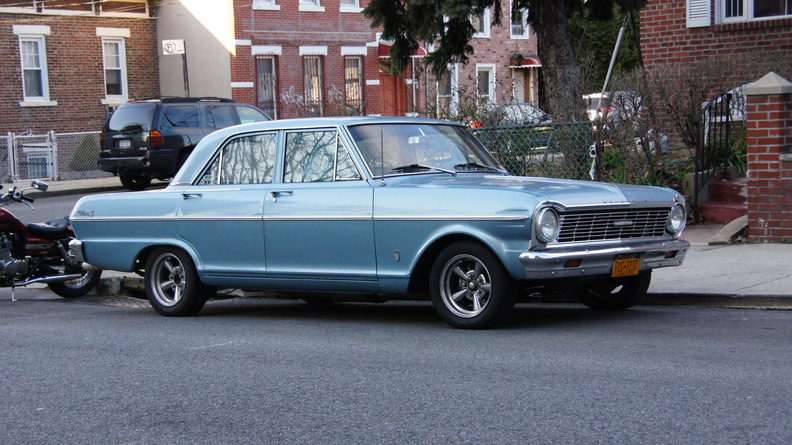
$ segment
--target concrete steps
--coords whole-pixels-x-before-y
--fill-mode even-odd
[[[709,201],[704,203],[699,203],[699,212],[704,220],[711,223],[726,224],[740,217],[747,215],[747,179],[743,178],[734,180],[728,180],[713,182],[709,184]]]

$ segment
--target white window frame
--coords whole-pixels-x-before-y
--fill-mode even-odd
[[[360,13],[364,10],[360,5],[360,0],[340,0],[339,12],[344,13]]]
[[[514,34],[514,24],[510,21],[512,20],[512,16],[509,17],[510,23],[510,39],[530,39],[530,28],[527,21],[528,11],[526,8],[520,8],[519,10],[522,14],[522,20],[523,34]],[[512,15],[514,12],[512,10]]]
[[[356,55],[349,55],[347,56],[343,56],[344,62],[344,98],[346,107],[350,107],[349,103],[350,99],[355,100],[354,97],[350,98],[350,96],[357,96],[357,103],[354,110],[358,111],[362,116],[365,103],[363,96],[364,92],[363,83],[363,57]],[[348,62],[355,61],[357,66],[355,67],[357,74],[356,78],[349,77],[350,72]],[[351,81],[356,81],[356,87],[354,92],[350,87]]]
[[[459,107],[459,94],[458,71],[458,64],[450,64],[447,68],[446,74],[450,76],[450,95],[440,95],[440,79],[437,79],[436,84],[436,117],[438,118],[451,117],[457,114]],[[441,97],[449,97],[449,105],[447,110],[445,110],[446,116],[442,115],[440,107]]]
[[[46,37],[51,34],[51,30],[49,26],[43,25],[13,25],[12,29],[19,41],[18,45],[20,58],[20,72],[22,79],[22,101],[18,104],[23,107],[44,106],[57,106],[57,101],[50,100],[50,94],[48,76],[49,75],[46,54]],[[23,52],[23,42],[36,42],[38,46],[38,68],[41,74],[42,96],[26,96],[24,80],[25,62],[22,56]]]
[[[276,55],[267,55],[265,56],[260,56],[256,58],[256,74],[257,78],[256,82],[258,88],[257,92],[259,101],[261,100],[261,92],[264,87],[262,84],[261,73],[259,69],[259,59],[263,59],[270,60],[272,68],[271,79],[270,85],[272,89],[273,98],[272,111],[272,116],[268,116],[273,119],[278,119],[278,89],[277,66],[278,61]],[[259,104],[259,109],[265,110],[260,102]]]
[[[476,64],[476,93],[480,105],[488,105],[497,103],[496,98],[496,64]],[[489,77],[488,92],[486,95],[482,95],[479,88],[479,75],[484,72],[488,73]],[[482,101],[482,97],[488,97],[488,101]]]
[[[490,9],[488,8],[484,10],[481,25],[482,29],[478,32],[474,32],[473,37],[476,38],[490,38],[491,22],[491,16]],[[471,16],[471,23],[472,25],[473,16]]]
[[[126,61],[126,57],[125,38],[121,37],[102,37],[103,72],[104,76],[105,98],[102,103],[108,105],[116,105],[128,101],[128,79]],[[108,82],[107,71],[112,69],[120,71],[119,75],[121,84],[121,90],[120,94],[107,94],[107,88]],[[118,66],[108,66],[108,55],[105,51],[106,44],[113,44],[118,45]]]
[[[253,0],[252,5],[253,10],[268,10],[279,11],[281,10],[281,6],[277,4],[277,0]]]
[[[755,7],[755,0],[716,0],[715,5],[715,11],[718,23],[734,23],[754,21],[770,20],[782,18],[792,18],[792,10],[788,11],[788,14],[763,17],[755,17],[754,13]],[[726,2],[739,3],[742,7],[742,14],[729,17],[726,16],[727,9],[726,6]]]
[[[320,0],[299,0],[299,4],[298,9],[301,12],[325,12],[325,7],[321,6]]]

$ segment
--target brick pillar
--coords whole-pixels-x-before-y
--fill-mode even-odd
[[[792,242],[792,83],[772,72],[759,80],[745,87],[744,92],[746,99],[748,202],[748,219],[749,241],[754,243],[771,242]]]

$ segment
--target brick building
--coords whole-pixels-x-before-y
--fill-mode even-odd
[[[777,0],[650,0],[641,13],[641,48],[647,69],[652,70],[663,64],[695,64],[702,60],[732,57],[743,60],[742,66],[738,63],[730,72],[731,88],[743,86],[745,109],[744,117],[747,134],[747,216],[749,240],[753,242],[792,242],[792,124],[792,85],[788,80],[792,74],[792,2]],[[765,72],[756,74],[757,67]],[[757,79],[771,70],[776,71]],[[701,72],[702,77],[708,76],[708,72]]]
[[[0,96],[0,134],[24,132],[30,130],[35,133],[53,130],[57,132],[100,130],[108,115],[108,110],[132,98],[153,97],[159,94],[156,49],[156,29],[146,0],[126,0],[113,2],[60,0],[44,1],[22,0],[0,0]]]
[[[451,66],[447,75],[438,82],[422,65],[422,56],[432,49],[430,44],[421,49],[404,75],[394,77],[389,73],[388,43],[379,40],[377,31],[362,13],[368,0],[231,0],[224,2],[205,0],[165,0],[157,3],[158,39],[184,39],[186,46],[190,94],[196,96],[222,96],[258,106],[274,117],[284,118],[308,115],[360,114],[365,115],[451,115],[468,94],[482,102],[502,102],[508,100],[538,101],[538,71],[541,65],[536,55],[536,39],[524,22],[522,14],[516,14],[512,24],[496,28],[490,28],[490,12],[476,19],[480,30],[472,43],[476,52],[466,66]],[[160,55],[160,80],[163,95],[182,95],[184,91],[181,58]],[[509,2],[504,2],[504,17],[512,17]]]
[[[645,65],[650,70],[661,64],[691,63],[712,57],[721,58],[732,56],[751,56],[751,64],[762,58],[778,70],[792,75],[792,58],[788,57],[792,49],[792,4],[784,1],[768,0],[649,0],[647,6],[641,10],[641,49]],[[736,87],[756,79],[747,79],[738,68],[734,73]]]

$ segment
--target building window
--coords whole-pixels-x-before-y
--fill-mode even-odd
[[[344,12],[357,13],[362,12],[363,8],[360,7],[360,0],[340,0],[340,12]]]
[[[362,86],[362,57],[345,57],[345,101],[349,115],[363,115],[363,104],[362,97],[363,93]]]
[[[474,32],[473,37],[484,38],[490,37],[490,22],[491,22],[489,9],[485,9],[482,13],[471,16],[471,24],[474,28]]]
[[[280,5],[276,4],[276,0],[253,0],[252,6],[254,10],[280,10]]]
[[[45,42],[44,36],[20,36],[20,52],[23,87],[23,97],[25,102],[38,101],[49,101],[49,97]]]
[[[317,56],[304,56],[304,75],[306,116],[321,116],[323,112],[322,105],[322,92],[321,57]]]
[[[261,57],[257,59],[258,95],[258,107],[271,119],[277,119],[277,99],[275,61],[275,57]]]
[[[125,43],[124,39],[114,38],[102,38],[105,79],[105,84],[106,96],[109,98],[127,98],[125,47]]]
[[[308,12],[325,12],[325,8],[320,4],[320,0],[299,0],[299,4],[298,9],[299,11]]]
[[[792,0],[719,0],[717,4],[719,12],[719,16],[722,22],[728,22],[757,20],[788,16],[792,15]]]
[[[477,95],[479,103],[483,105],[490,104],[495,102],[495,65],[491,64],[477,64],[476,68],[477,76],[476,80],[477,82]]]
[[[458,87],[456,71],[456,65],[449,65],[447,70],[438,78],[437,85],[437,118],[448,118],[452,117],[456,114],[458,107]]]
[[[525,39],[529,38],[529,29],[527,21],[528,12],[524,9],[517,9],[512,11],[511,18],[511,29],[510,27],[511,38],[516,39]]]

